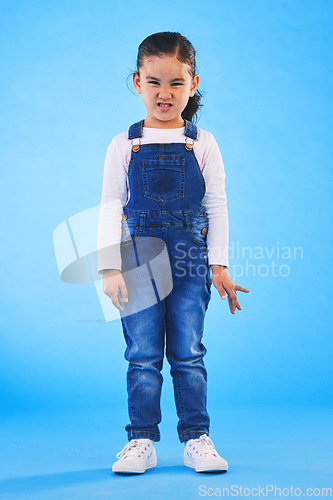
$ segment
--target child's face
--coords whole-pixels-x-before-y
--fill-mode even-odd
[[[189,97],[194,95],[198,87],[199,81],[199,76],[195,75],[192,80],[190,72],[190,67],[186,64],[180,62],[174,55],[164,55],[160,57],[154,56],[145,57],[143,66],[140,69],[140,78],[137,72],[133,72],[133,83],[136,90],[139,94],[141,93],[144,104],[147,110],[147,117],[144,122],[144,126],[162,128],[175,128],[184,126],[184,120],[180,117],[188,102]],[[164,107],[160,106],[159,103],[170,103],[172,106]]]

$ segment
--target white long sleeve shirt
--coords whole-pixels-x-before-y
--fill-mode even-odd
[[[128,168],[131,156],[132,145],[128,137],[128,129],[114,137],[108,147],[105,160],[101,202],[98,226],[98,252],[97,257],[98,271],[101,275],[105,269],[121,269],[121,261],[120,248],[123,208],[130,199],[130,189],[128,179]],[[198,140],[194,142],[193,149],[205,181],[206,190],[202,203],[207,213],[209,223],[207,236],[208,258],[209,265],[219,264],[229,267],[228,254],[228,241],[229,237],[227,199],[225,189],[225,174],[223,160],[217,143],[212,133],[198,128]],[[184,127],[171,129],[166,129],[143,127],[143,136],[140,144],[157,143],[185,143]],[[135,145],[139,140],[133,140]]]

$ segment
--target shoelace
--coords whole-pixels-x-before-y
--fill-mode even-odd
[[[193,439],[193,447],[196,448],[196,444],[197,445],[199,449],[198,451],[200,455],[201,456],[205,454],[211,454],[217,457],[218,455],[213,443],[211,439],[206,434],[202,435],[197,439]]]
[[[118,452],[116,456],[119,460],[119,458],[126,458],[130,456],[135,456],[139,450],[143,445],[147,450],[147,443],[143,442],[139,442],[139,441],[134,439],[127,443],[119,453]]]

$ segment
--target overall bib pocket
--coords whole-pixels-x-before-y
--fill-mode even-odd
[[[185,181],[185,159],[180,157],[168,159],[165,157],[154,160],[147,159],[142,161],[142,170],[143,180],[144,196],[150,198],[163,202],[178,199],[184,197]]]

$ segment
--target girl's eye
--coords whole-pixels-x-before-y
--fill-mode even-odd
[[[150,84],[159,85],[159,82],[155,81],[149,81],[148,83]],[[173,85],[178,85],[176,86],[181,85],[183,84],[179,82],[175,82],[173,83],[171,84]]]

